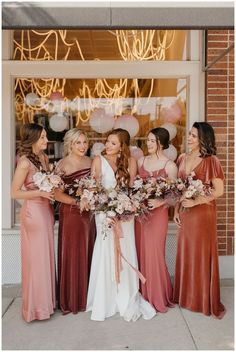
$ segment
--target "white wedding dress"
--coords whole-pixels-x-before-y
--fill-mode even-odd
[[[127,321],[136,321],[141,315],[145,319],[151,319],[156,313],[155,309],[143,298],[139,292],[139,281],[137,273],[121,257],[123,269],[120,274],[120,284],[116,283],[115,273],[114,240],[112,231],[104,238],[102,232],[102,224],[105,217],[105,213],[100,213],[96,215],[96,221],[97,235],[93,253],[87,300],[87,307],[86,311],[92,311],[91,320],[102,321],[106,318],[111,316],[118,312]],[[134,228],[134,219],[121,223],[124,237],[120,238],[121,251],[125,258],[136,268],[138,268],[137,258],[135,245]],[[101,155],[101,166],[102,172],[101,183],[106,188],[113,188],[117,185],[113,170],[107,160]]]

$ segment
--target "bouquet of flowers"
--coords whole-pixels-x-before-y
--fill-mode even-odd
[[[166,179],[162,177],[155,178],[153,177],[149,177],[144,180],[138,175],[135,179],[134,184],[130,191],[130,196],[136,206],[137,210],[137,215],[147,213],[151,210],[148,209],[148,202],[147,204],[148,199],[161,199],[165,200],[167,205],[174,205],[179,198],[181,194],[180,190],[176,185],[176,181],[174,180]]]
[[[148,178],[144,180],[139,176],[136,176],[133,186],[130,188],[129,192],[129,196],[133,204],[136,209],[136,216],[141,215],[143,215],[149,212],[147,200],[151,198],[157,197],[156,192],[156,179],[152,177]]]
[[[193,171],[187,178],[184,183],[185,187],[183,190],[183,198],[191,199],[195,199],[199,196],[205,196],[210,194],[211,193],[211,189],[209,186],[205,185],[204,185],[202,181],[198,179],[194,179],[195,174]]]
[[[58,188],[64,184],[59,174],[55,171],[56,169],[56,163],[52,164],[49,164],[49,171],[46,171],[41,168],[40,167],[40,171],[36,172],[33,176],[33,180],[35,185],[39,188],[39,190],[47,192],[51,192],[53,189]]]
[[[200,196],[206,196],[211,194],[212,190],[210,186],[206,185],[199,179],[194,179],[195,175],[195,172],[192,172],[186,179],[184,182],[180,180],[179,181],[179,187],[181,187],[181,191],[179,191],[183,194],[181,195],[181,199],[195,199]],[[184,209],[185,208],[181,209],[184,210]]]

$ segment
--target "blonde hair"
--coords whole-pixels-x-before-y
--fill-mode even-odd
[[[84,135],[88,141],[88,139],[87,134],[83,131],[77,128],[73,128],[73,129],[68,130],[65,135],[63,141],[64,139],[64,156],[65,158],[69,154],[71,150],[71,146],[75,143],[80,136],[80,135]]]

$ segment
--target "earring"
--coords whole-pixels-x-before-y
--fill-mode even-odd
[[[119,151],[118,156],[119,159],[121,156],[121,151]]]

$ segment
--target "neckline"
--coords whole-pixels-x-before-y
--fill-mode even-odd
[[[102,158],[105,159],[105,160],[109,166],[112,170],[115,175],[116,170],[115,172],[114,170],[107,159],[103,156],[101,155]]]
[[[203,161],[204,159],[203,157],[202,160],[190,171],[187,175],[186,168],[186,158],[187,154],[185,154],[184,161],[184,167],[185,173],[187,176],[191,175],[191,173],[195,171]]]
[[[141,168],[143,168],[143,170],[147,172],[149,175],[155,173],[159,174],[160,171],[164,170],[166,173],[165,168],[166,167],[160,168],[162,169],[152,171],[148,171],[144,166],[145,165],[141,165]]]
[[[69,177],[83,170],[90,170],[90,168],[88,167],[86,168],[82,168],[69,174],[64,174],[63,177]]]
[[[142,163],[141,167],[143,167],[143,170],[147,172],[148,174],[152,174],[157,173],[157,175],[158,175],[160,171],[164,170],[166,174],[167,174],[165,170],[165,168],[167,164],[169,161],[169,159],[167,158],[165,163],[163,167],[162,168],[158,170],[148,171],[144,166],[145,161],[146,157],[147,156],[145,156]]]

